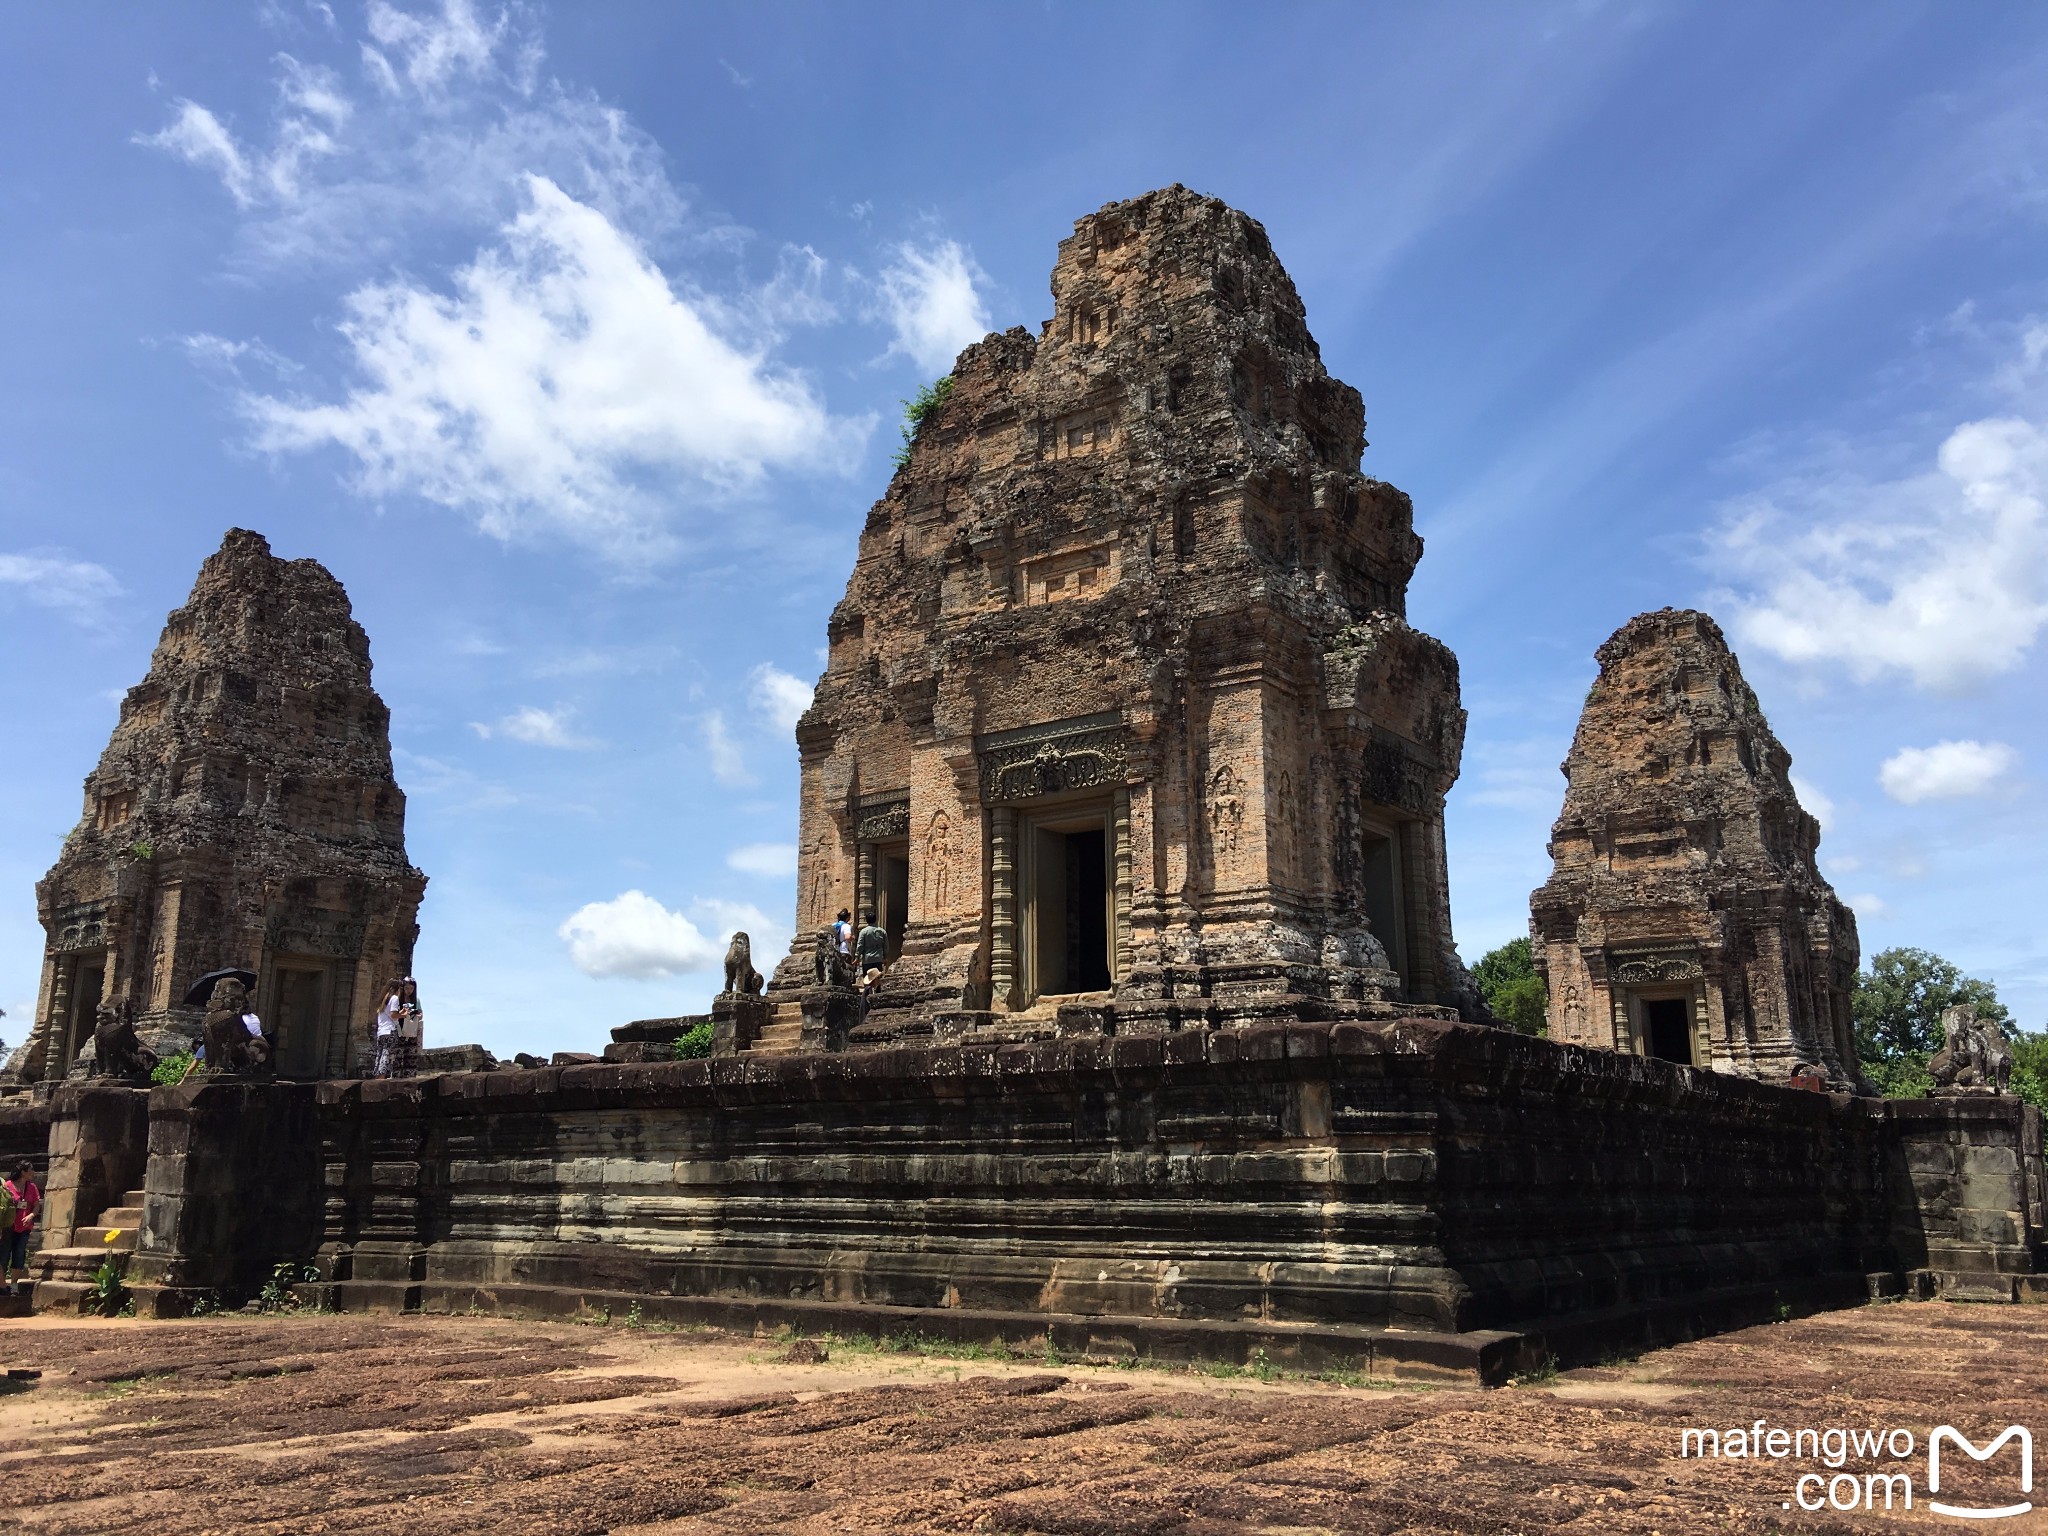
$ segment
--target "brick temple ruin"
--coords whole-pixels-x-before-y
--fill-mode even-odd
[[[182,1005],[187,988],[205,972],[236,965],[260,975],[255,1005],[278,1042],[277,1070],[296,1078],[348,1074],[368,1036],[376,986],[409,969],[425,877],[406,859],[403,796],[393,778],[387,709],[371,685],[369,644],[340,583],[316,561],[278,559],[260,534],[234,528],[203,565],[186,604],[170,613],[144,679],[126,693],[110,741],[84,785],[84,812],[36,894],[46,942],[34,1028],[0,1078],[11,1087],[64,1078],[91,1045],[98,1004],[134,1004],[143,1034],[168,1045],[193,1035],[200,1011]]]
[[[1532,953],[1549,986],[1549,1037],[1782,1083],[1799,1067],[1817,1067],[1836,1086],[1854,1086],[1858,1073],[1850,1007],[1860,954],[1854,917],[1817,870],[1819,823],[1800,806],[1790,779],[1790,755],[1775,737],[1719,628],[1707,614],[1667,609],[1633,618],[1597,650],[1600,672],[1588,695],[1564,769],[1568,791],[1551,836],[1552,876],[1531,898]]]
[[[779,971],[771,1000],[809,985],[810,936],[842,907],[876,913],[894,959],[869,1005],[861,1039],[911,1038],[940,1029],[1163,1028],[1270,1018],[1335,1020],[1475,1007],[1476,994],[1452,944],[1443,833],[1443,801],[1458,772],[1465,723],[1452,653],[1405,622],[1405,591],[1422,551],[1405,494],[1358,471],[1366,424],[1359,392],[1327,373],[1293,285],[1256,221],[1177,186],[1080,219],[1052,271],[1053,316],[1035,337],[1019,327],[967,348],[884,497],[869,511],[846,596],[830,616],[828,668],[797,731],[802,763],[797,953]]]
[[[1598,1359],[1663,1338],[1886,1295],[2048,1300],[2041,1114],[1990,1087],[1908,1102],[1788,1085],[1791,1063],[1847,1064],[1833,1025],[1854,932],[1811,866],[1815,829],[1787,788],[1785,759],[1709,620],[1653,614],[1614,641],[1576,746],[1540,935],[1565,1016],[1547,1040],[1477,1022],[1448,922],[1441,819],[1465,727],[1451,654],[1406,624],[1401,598],[1420,551],[1404,496],[1360,474],[1361,402],[1323,370],[1294,291],[1256,222],[1177,187],[1096,212],[1059,248],[1052,322],[972,346],[867,526],[815,705],[803,720],[799,931],[871,905],[895,954],[868,1006],[807,934],[766,991],[736,943],[710,1059],[672,1059],[685,1019],[623,1025],[601,1061],[375,1081],[212,1078],[152,1090],[80,1081],[0,1105],[0,1156],[48,1148],[51,1244],[38,1304],[75,1304],[104,1226],[125,1247],[138,1310],[162,1316],[253,1294],[281,1260],[318,1268],[317,1296],[342,1310],[495,1312],[930,1335],[1117,1356],[1210,1357],[1494,1383],[1549,1358]],[[218,856],[232,863],[242,822],[220,821]]]

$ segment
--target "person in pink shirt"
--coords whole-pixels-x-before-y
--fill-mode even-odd
[[[8,1295],[18,1294],[18,1283],[14,1278],[14,1271],[19,1270],[26,1279],[28,1242],[42,1209],[42,1192],[35,1182],[33,1165],[24,1159],[18,1165],[12,1177],[0,1182],[0,1282],[6,1283]]]

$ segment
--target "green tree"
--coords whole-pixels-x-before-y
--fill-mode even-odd
[[[1521,1033],[1541,1036],[1547,1028],[1547,989],[1534,967],[1530,940],[1523,936],[1485,953],[1474,968],[1474,977],[1488,1006],[1498,1020]]]
[[[1859,1056],[1865,1061],[1882,1063],[1916,1055],[1923,1061],[1942,1046],[1941,1014],[1946,1007],[1965,1002],[1976,1004],[1978,1016],[2010,1029],[2011,1019],[1991,983],[1963,975],[1956,966],[1934,953],[1912,948],[1893,948],[1880,952],[1858,977],[1852,1005]]]
[[[2014,1064],[2011,1076],[2011,1087],[2017,1096],[2048,1113],[2048,1029],[2032,1032],[2018,1031],[2011,1038]]]

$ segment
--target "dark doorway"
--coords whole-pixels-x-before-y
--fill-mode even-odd
[[[1694,1065],[1691,1039],[1690,1008],[1687,999],[1647,999],[1643,1005],[1645,1010],[1648,1053],[1655,1058],[1686,1065]]]
[[[1107,923],[1106,839],[1103,829],[1096,829],[1065,834],[1066,882],[1066,992],[1100,991],[1110,987]]]
[[[1099,815],[1036,827],[1031,837],[1027,897],[1030,925],[1030,996],[1059,995],[1107,990],[1111,984],[1109,937],[1109,883],[1106,829]]]
[[[67,1068],[86,1043],[94,1038],[97,1010],[104,988],[105,962],[102,954],[96,954],[77,963],[70,1002],[70,1016],[68,1031],[68,1048],[64,1053],[63,1066]]]
[[[880,909],[877,919],[888,935],[888,958],[892,961],[900,956],[907,917],[909,890],[909,866],[906,852],[878,852],[877,884]]]
[[[320,1077],[326,1050],[323,973],[308,969],[280,969],[277,974],[276,1017],[270,1024],[277,1040],[279,1074],[294,1078]]]

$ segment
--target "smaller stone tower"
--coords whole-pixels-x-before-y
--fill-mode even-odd
[[[1550,841],[1554,874],[1532,897],[1531,931],[1536,965],[1547,977],[1551,1039],[1648,1055],[1771,1081],[1785,1081],[1798,1064],[1818,1065],[1834,1085],[1850,1086],[1858,1080],[1850,1007],[1859,950],[1854,918],[1817,870],[1818,821],[1800,807],[1789,780],[1790,756],[1774,735],[1717,623],[1703,613],[1668,609],[1635,617],[1598,649],[1600,672],[1587,699],[1564,770],[1569,786]]]
[[[180,1006],[195,977],[235,965],[258,972],[257,1007],[278,1039],[280,1073],[297,1077],[345,1074],[369,1032],[377,984],[410,966],[425,878],[405,856],[403,795],[393,780],[387,709],[372,687],[368,640],[340,583],[316,561],[277,559],[261,535],[235,528],[203,566],[186,605],[170,613],[146,677],[126,694],[110,743],[85,783],[84,814],[36,895],[47,943],[35,1026],[0,1078],[11,1086],[63,1077],[90,1040],[98,1002],[135,1003],[143,1029],[188,1027],[198,1015]]]

